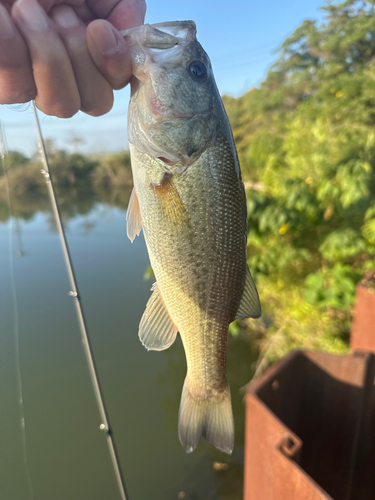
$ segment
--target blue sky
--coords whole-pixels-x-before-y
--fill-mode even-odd
[[[238,96],[261,82],[270,66],[276,57],[275,51],[282,41],[297,28],[304,19],[322,19],[322,13],[318,7],[324,4],[324,0],[267,0],[263,2],[256,0],[148,0],[148,9],[145,22],[151,23],[167,21],[191,19],[197,23],[199,40],[211,59],[220,93]],[[56,146],[71,149],[70,138],[75,135],[82,137],[81,150],[87,152],[116,151],[127,147],[126,132],[126,116],[129,97],[129,88],[115,92],[115,103],[111,112],[101,118],[92,118],[80,112],[68,121],[43,115],[41,118],[44,136],[53,139]],[[0,118],[5,128],[9,149],[16,149],[27,154],[33,154],[37,140],[31,107],[25,106],[0,106]]]

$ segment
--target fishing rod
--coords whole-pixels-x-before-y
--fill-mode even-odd
[[[47,155],[41,129],[35,101],[32,101],[32,104],[39,141],[39,148],[44,168],[41,172],[45,177],[52,207],[55,221],[59,234],[71,288],[69,295],[73,298],[78,319],[83,347],[94,392],[102,424],[98,428],[105,433],[108,447],[119,490],[121,496],[121,500],[128,500],[124,480],[119,463],[119,460],[114,441],[111,431],[94,361],[83,311],[79,294],[73,266],[63,226],[52,179]]]

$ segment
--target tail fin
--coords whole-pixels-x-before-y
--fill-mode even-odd
[[[221,394],[204,399],[194,399],[189,390],[189,379],[186,377],[182,393],[179,414],[179,439],[186,452],[190,453],[194,450],[202,437],[204,438],[220,450],[230,454],[232,453],[234,442],[234,425],[229,385],[224,390]]]

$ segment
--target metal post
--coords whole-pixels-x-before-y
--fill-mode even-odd
[[[39,145],[42,158],[44,165],[42,172],[46,179],[50,199],[56,224],[60,238],[71,288],[69,295],[73,297],[78,319],[83,347],[96,400],[101,420],[100,430],[106,433],[107,442],[111,459],[122,500],[127,500],[125,484],[121,471],[118,457],[108,420],[91,349],[77,285],[72,262],[70,255],[55,193],[48,162],[45,146],[42,135],[35,102],[32,100],[32,104],[39,140]]]

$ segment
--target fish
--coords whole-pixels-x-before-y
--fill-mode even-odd
[[[128,136],[134,185],[127,212],[127,234],[131,241],[143,230],[151,264],[156,280],[139,325],[139,338],[148,350],[164,350],[171,346],[179,332],[186,355],[187,371],[180,402],[178,432],[181,444],[187,452],[192,452],[203,437],[221,451],[231,454],[234,444],[234,423],[229,385],[226,374],[226,359],[229,324],[237,318],[260,318],[261,308],[258,293],[247,264],[247,218],[246,195],[231,129],[214,77],[210,59],[196,38],[196,24],[192,21],[175,21],[135,27],[122,32],[131,49],[133,72],[128,118]]]

